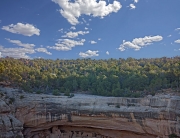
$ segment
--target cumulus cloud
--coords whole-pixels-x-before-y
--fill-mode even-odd
[[[29,59],[30,57],[26,54],[31,54],[35,53],[35,50],[34,49],[24,48],[5,48],[2,46],[0,46],[0,48],[1,56],[6,57],[7,56],[15,58],[25,58]]]
[[[87,26],[86,28],[85,26],[85,30],[88,30]]]
[[[82,19],[84,23],[86,23],[88,22],[83,18]]]
[[[134,3],[138,3],[139,0],[134,0]]]
[[[63,28],[62,28],[58,30],[59,32],[63,33]]]
[[[45,53],[49,55],[52,55],[52,53],[48,52],[46,48],[38,48],[34,50],[36,50],[36,51]]]
[[[143,46],[152,44],[152,42],[155,42],[160,41],[164,38],[163,37],[158,35],[156,36],[146,36],[143,38],[137,38],[133,39],[133,41],[132,42],[137,45]]]
[[[109,51],[106,51],[106,54],[109,55]]]
[[[79,54],[79,56],[85,58],[90,57],[99,56],[98,52],[100,51],[93,51],[89,50],[83,53],[84,52],[81,52]]]
[[[122,51],[123,51],[128,48],[131,48],[137,51],[139,50],[144,46],[150,45],[154,42],[157,42],[162,40],[163,38],[164,37],[158,35],[156,36],[146,36],[143,38],[137,38],[133,39],[133,40],[132,42],[123,40],[123,44],[120,45],[119,50]]]
[[[180,43],[180,39],[179,39],[173,42],[177,43]]]
[[[73,2],[72,2],[68,0],[51,0],[60,6],[62,8],[59,10],[62,16],[67,19],[70,24],[75,25],[79,23],[78,18],[82,15],[92,15],[94,17],[100,17],[102,18],[108,15],[113,12],[118,12],[122,6],[121,6],[120,2],[116,1],[115,0],[112,4],[108,4],[108,6],[106,2],[107,1],[101,0],[98,2],[95,0],[76,0]]]
[[[180,29],[180,28],[176,28],[175,31],[179,31]]]
[[[85,39],[81,39],[80,41],[77,41],[69,39],[59,39],[59,42],[54,44],[56,45],[54,46],[47,46],[47,48],[52,49],[58,50],[61,51],[67,51],[72,50],[73,47],[80,45],[84,45]]]
[[[77,27],[73,26],[69,29],[76,30],[76,28]]]
[[[174,51],[180,51],[180,49],[174,49]]]
[[[3,26],[2,29],[3,30],[5,30],[9,32],[17,34],[21,34],[25,36],[39,35],[38,36],[40,35],[40,30],[32,25],[30,24],[16,23],[18,24],[13,25],[15,24],[11,24],[7,26]]]
[[[62,36],[62,37],[73,38],[78,37],[78,35],[84,35],[89,33],[89,31],[83,31],[73,32],[71,31],[69,32]]]
[[[135,9],[137,7],[133,4],[131,4],[128,6],[132,9]]]
[[[166,37],[171,37],[173,35],[169,35]]]
[[[6,56],[16,58],[23,58],[30,59],[30,56],[27,54],[33,54],[37,52],[35,51],[39,52],[43,52],[47,54],[52,55],[52,53],[48,52],[46,48],[41,48],[43,47],[35,49],[34,48],[35,45],[34,44],[22,43],[21,41],[17,40],[12,40],[7,38],[5,39],[9,41],[9,42],[19,46],[20,46],[22,47],[10,48],[5,48],[2,46],[0,46],[0,50],[1,56],[6,57]]]
[[[101,39],[102,38],[98,38],[99,42]]]
[[[1,56],[5,57],[7,56],[15,58],[23,58],[30,59],[30,56],[26,54],[34,54],[35,52],[34,48],[35,46],[34,44],[24,43],[23,43],[19,40],[12,40],[8,38],[5,39],[7,40],[11,43],[15,45],[19,46],[21,47],[11,48],[5,48],[2,46],[0,46],[0,48]]]
[[[32,48],[36,45],[33,44],[25,43],[20,42],[22,41],[16,40],[12,40],[8,38],[5,39],[9,41],[9,42],[19,46],[21,46],[25,48]]]
[[[98,42],[91,40],[93,41],[90,41],[91,44],[96,44]]]

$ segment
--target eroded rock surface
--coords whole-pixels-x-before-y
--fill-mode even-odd
[[[22,132],[25,138],[73,138],[158,138],[167,138],[169,134],[173,133],[180,136],[180,97],[178,96],[165,95],[153,96],[148,96],[144,98],[132,98],[110,97],[103,97],[97,96],[76,94],[74,97],[70,98],[63,96],[55,96],[40,94],[42,95],[13,92],[9,91],[6,95],[15,99],[12,105],[8,105],[1,100],[0,110],[0,126],[4,125],[7,126],[5,130],[0,127],[0,132],[11,134],[9,133],[15,134],[16,132],[20,134],[20,130],[22,130],[22,123],[24,128]],[[13,124],[3,117],[16,120]],[[6,123],[2,123],[1,120],[6,120]]]
[[[10,104],[5,102],[9,102],[9,100],[6,96],[5,98],[6,95],[2,93],[0,93],[0,99],[1,97],[0,102],[0,138],[7,138],[18,137],[22,137],[23,135],[22,136],[23,125],[16,117],[15,119],[15,115],[12,114],[11,109],[9,105]]]

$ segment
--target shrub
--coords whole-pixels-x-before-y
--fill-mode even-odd
[[[9,104],[12,104],[15,100],[15,98],[9,98]]]
[[[4,95],[1,91],[0,93],[0,97],[3,97]]]
[[[116,108],[120,108],[120,105],[116,105]]]
[[[22,138],[22,136],[18,135],[14,138]]]
[[[59,90],[55,89],[57,90],[53,90],[52,94],[56,96],[60,95],[60,94]]]
[[[169,138],[177,138],[179,137],[175,134],[171,134],[170,133]]]
[[[136,105],[132,103],[128,103],[127,107],[128,105],[128,107],[130,106],[134,106]]]
[[[25,98],[24,95],[21,95],[20,98],[21,99]]]
[[[135,92],[137,93],[133,93],[132,96],[132,97],[137,98],[139,98],[141,94],[140,92]]]
[[[39,94],[43,93],[39,90],[35,92],[37,93],[35,94]]]
[[[67,98],[71,98],[74,97],[74,94],[69,94],[71,95]]]
[[[155,96],[155,92],[151,92],[151,95],[154,96]]]
[[[70,90],[68,89],[67,88],[64,95],[66,96],[70,96]]]

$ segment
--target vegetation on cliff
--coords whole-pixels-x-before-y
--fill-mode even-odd
[[[58,95],[61,93],[65,93],[65,95],[69,95],[70,92],[81,91],[86,91],[91,92],[96,95],[113,96],[119,96],[138,97],[148,92],[152,94],[159,90],[171,88],[172,89],[179,91],[180,83],[180,57],[169,58],[163,57],[164,58],[144,59],[136,59],[132,58],[122,59],[95,60],[89,59],[65,60],[35,59],[32,60],[28,59],[14,59],[9,57],[7,58],[0,58],[0,84],[5,85],[10,85],[14,87],[18,87],[24,90],[29,92],[44,93],[53,93],[54,95]]]

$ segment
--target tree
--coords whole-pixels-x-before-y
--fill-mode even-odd
[[[74,79],[72,85],[74,91],[76,91],[78,87],[78,84],[76,79]]]

